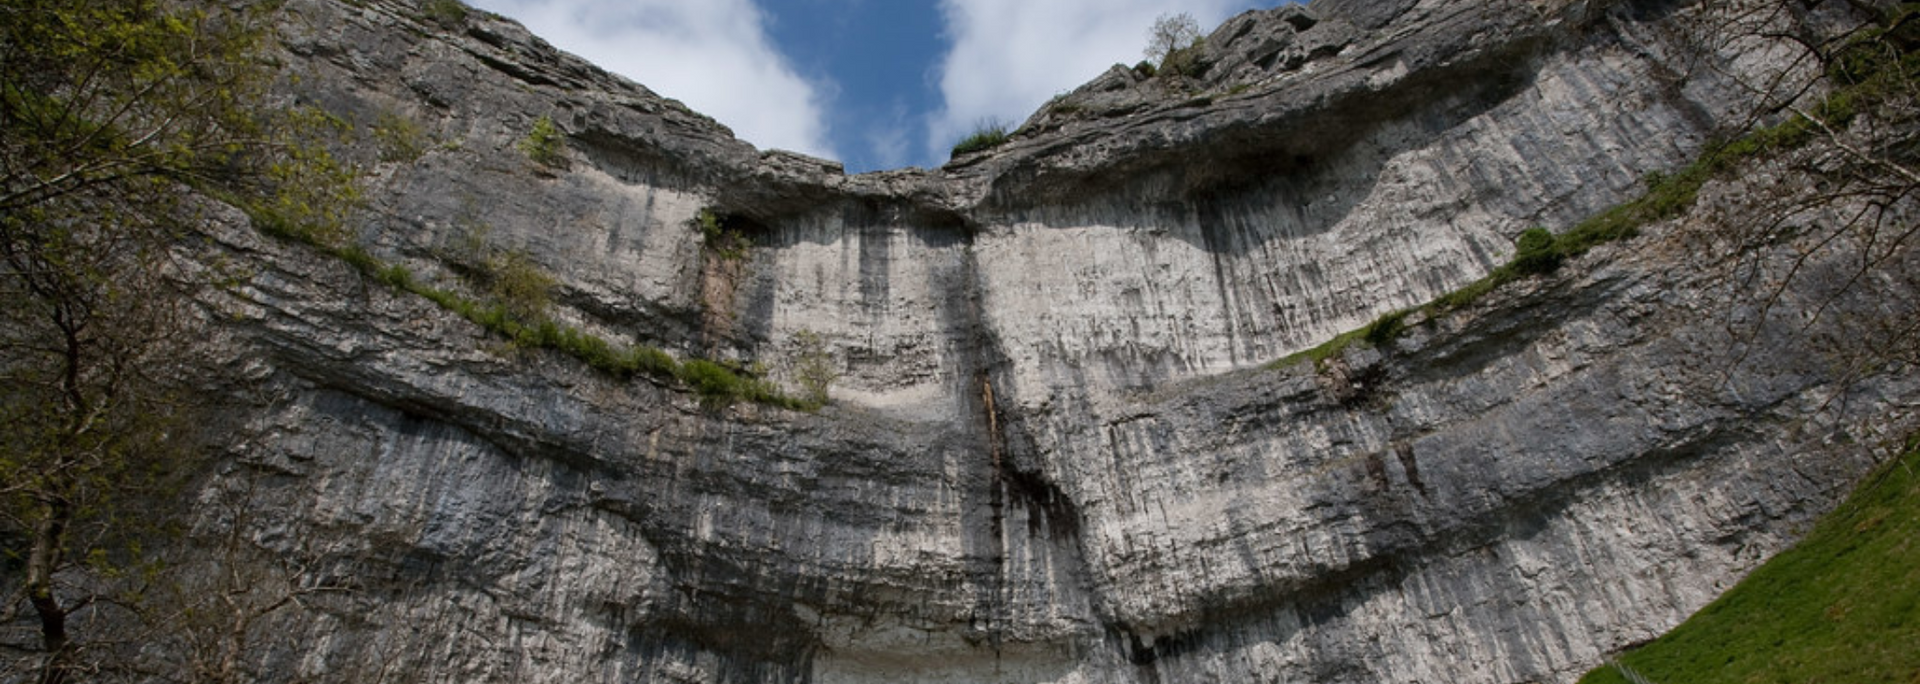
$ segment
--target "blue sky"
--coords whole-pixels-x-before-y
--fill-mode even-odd
[[[786,149],[843,161],[851,172],[945,163],[949,147],[980,123],[995,120],[1017,125],[1049,98],[1088,81],[1113,64],[1141,61],[1148,27],[1161,13],[1190,12],[1207,32],[1239,11],[1276,6],[1284,0],[470,0],[473,5],[517,19],[547,40],[721,121],[740,137],[760,147]]]

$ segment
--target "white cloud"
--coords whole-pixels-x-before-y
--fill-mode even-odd
[[[474,5],[516,19],[553,44],[712,117],[729,126],[741,138],[763,148],[786,149],[823,157],[837,157],[827,139],[821,89],[799,76],[774,46],[765,29],[765,16],[751,0],[470,0]]]
[[[1089,81],[1116,63],[1132,64],[1142,59],[1149,26],[1162,13],[1189,11],[1207,31],[1252,4],[1245,0],[942,0],[941,7],[953,46],[939,69],[944,108],[929,119],[929,152],[944,160],[946,149],[982,122],[993,118],[1015,126],[1052,97]]]
[[[872,161],[879,168],[900,168],[913,161],[915,146],[914,139],[916,117],[911,116],[905,102],[895,101],[885,120],[873,121],[868,124],[863,137]]]

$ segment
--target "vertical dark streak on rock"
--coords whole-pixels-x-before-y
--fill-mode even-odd
[[[999,660],[1006,613],[1004,510],[1005,501],[998,470],[1003,445],[994,429],[999,419],[991,395],[991,369],[999,362],[998,346],[988,329],[981,308],[982,290],[972,228],[962,224],[953,232],[961,237],[963,260],[942,282],[950,289],[938,300],[940,318],[950,337],[950,356],[955,359],[949,382],[967,415],[955,417],[967,439],[963,452],[981,460],[968,460],[963,469],[977,467],[982,477],[962,476],[961,490],[972,499],[963,503],[963,514],[969,521],[963,544],[966,581],[972,586],[976,599],[966,637],[971,641],[985,643]]]
[[[474,348],[496,341],[458,317],[353,276],[330,282],[297,249],[236,239],[234,248],[269,268],[230,326],[241,359],[286,385],[235,449],[294,502],[262,545],[287,545],[308,527],[324,542],[366,548],[367,584],[363,624],[291,626],[290,637],[325,634],[330,662],[366,656],[374,639],[421,651],[421,679],[796,682],[812,679],[1181,682],[1240,676],[1285,681],[1436,681],[1474,669],[1391,641],[1396,630],[1434,622],[1433,650],[1499,652],[1508,681],[1559,678],[1636,621],[1609,597],[1644,593],[1670,613],[1698,593],[1670,570],[1723,577],[1747,562],[1715,557],[1743,534],[1760,554],[1847,474],[1848,463],[1780,454],[1845,455],[1786,419],[1786,402],[1822,389],[1819,359],[1746,374],[1729,398],[1696,387],[1688,368],[1718,339],[1676,320],[1701,308],[1695,279],[1653,277],[1680,267],[1651,240],[1596,253],[1584,269],[1507,288],[1476,309],[1427,321],[1381,353],[1358,348],[1323,365],[1215,374],[1221,357],[1252,364],[1322,327],[1502,262],[1504,221],[1585,213],[1658,159],[1689,153],[1731,105],[1695,91],[1658,22],[1687,0],[1601,0],[1559,25],[1526,0],[1318,0],[1328,16],[1289,15],[1293,33],[1391,25],[1394,37],[1299,35],[1258,61],[1329,60],[1273,81],[1218,82],[1209,104],[1173,107],[1149,98],[953,167],[849,177],[761,154],[700,117],[558,54],[503,21],[435,54],[436,41],[309,39],[337,45],[304,63],[379,95],[380,47],[430,68],[436,130],[466,136],[387,188],[388,232],[449,233],[455,196],[481,191],[473,208],[557,271],[568,314],[684,355],[748,358],[803,325],[823,326],[863,372],[842,400],[811,414],[755,405],[701,414],[673,383],[609,378],[550,354],[495,358]],[[990,261],[1061,243],[1130,250],[1086,282],[1088,325],[1039,329],[1034,317],[1067,308],[1017,300],[1058,283]],[[562,113],[577,166],[528,185],[508,127],[550,109]],[[745,259],[702,253],[686,215],[701,205],[726,210],[757,230]],[[1636,525],[1703,499],[1717,509],[1694,539],[1637,533]],[[295,2],[345,12],[316,26],[407,20],[415,2]],[[1588,633],[1557,632],[1547,598],[1597,606]],[[1616,87],[1649,113],[1587,116],[1575,111]],[[469,63],[521,79],[505,88],[434,62]],[[1909,381],[1859,396],[1871,409],[1913,394]],[[1532,551],[1554,572],[1536,583],[1511,561]],[[1075,242],[1033,239],[1052,225],[1094,236]],[[1875,310],[1911,311],[1911,283]],[[1108,337],[1081,350],[1059,341],[1085,330]],[[400,251],[410,267],[436,270],[435,255]],[[1624,547],[1645,560],[1589,565]],[[1426,234],[1465,245],[1422,254]],[[1150,329],[1143,313],[1198,322]],[[1027,263],[1083,267],[1075,253]],[[1597,568],[1648,570],[1618,583]],[[413,233],[372,245],[384,259]],[[1407,218],[1379,207],[1410,195]],[[312,662],[291,646],[275,662]]]
[[[983,416],[985,421],[987,443],[992,470],[991,487],[991,512],[990,529],[997,545],[992,561],[996,569],[991,610],[993,623],[989,625],[989,639],[997,659],[1001,649],[1001,634],[1000,625],[1004,624],[1008,589],[1006,583],[1008,571],[1006,565],[1008,555],[1005,525],[1005,502],[1007,485],[1004,477],[1003,454],[1004,441],[1000,432],[991,379],[983,368],[977,372]]]
[[[1397,457],[1402,466],[1409,483],[1421,494],[1427,494],[1427,488],[1420,476],[1416,457],[1412,445],[1402,440],[1394,446]]]
[[[1221,317],[1226,323],[1223,328],[1228,338],[1226,345],[1231,365],[1237,366],[1239,362],[1239,345],[1236,338],[1235,296],[1230,284],[1231,268],[1225,261],[1240,253],[1241,248],[1225,218],[1219,204],[1205,203],[1189,217],[1196,222],[1214,271],[1214,283],[1220,299]]]
[[[712,358],[719,358],[733,337],[735,317],[734,301],[739,283],[745,272],[740,260],[722,257],[710,250],[703,250],[698,271],[701,312],[700,336],[703,355]]]
[[[859,292],[864,309],[878,320],[884,319],[887,314],[891,291],[890,276],[893,264],[893,236],[886,216],[870,203],[851,205],[844,210],[846,221],[859,235],[858,266]]]

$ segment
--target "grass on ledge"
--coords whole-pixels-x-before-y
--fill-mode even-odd
[[[1540,227],[1527,230],[1517,242],[1514,257],[1484,277],[1413,309],[1429,319],[1469,306],[1503,286],[1525,278],[1552,273],[1563,264],[1603,244],[1635,237],[1644,225],[1681,216],[1693,206],[1702,187],[1711,179],[1748,161],[1810,143],[1822,130],[1820,123],[1798,114],[1779,124],[1754,130],[1733,140],[1712,146],[1694,162],[1671,174],[1649,173],[1643,195],[1590,217],[1557,236]],[[1920,73],[1920,54],[1869,52],[1866,57],[1853,56],[1839,61],[1829,78],[1838,85],[1823,103],[1810,114],[1829,127],[1842,130],[1859,112],[1895,96],[1910,74]],[[1411,311],[1389,312],[1363,328],[1340,334],[1322,345],[1283,357],[1266,366],[1277,369],[1311,360],[1318,365],[1356,343],[1383,346],[1404,330],[1403,320]],[[1872,42],[1879,34],[1869,32],[1862,42]],[[1920,9],[1909,8],[1905,13],[1920,17]]]
[[[1904,454],[1871,473],[1840,508],[1820,520],[1803,541],[1761,566],[1739,584],[1669,633],[1619,660],[1656,684],[1906,684],[1920,681],[1920,434],[1909,439]],[[1610,666],[1590,671],[1579,684],[1627,684],[1627,678]]]
[[[976,130],[958,143],[952,148],[950,158],[956,159],[962,156],[995,148],[1009,141],[1011,136],[1006,124],[996,123],[984,123],[976,127]]]
[[[770,381],[741,373],[728,365],[703,359],[678,360],[663,350],[644,345],[619,346],[585,331],[549,320],[528,321],[518,317],[504,304],[476,300],[450,290],[436,288],[416,280],[405,266],[385,263],[357,244],[337,245],[267,207],[246,207],[256,226],[269,236],[304,244],[354,267],[361,275],[397,290],[419,295],[522,348],[548,349],[570,356],[599,371],[624,379],[642,374],[688,387],[709,407],[722,407],[741,400],[793,410],[816,411],[820,404],[788,396]]]
[[[1344,333],[1319,346],[1292,354],[1268,365],[1274,369],[1310,360],[1317,364],[1338,355],[1355,342],[1379,346],[1388,343],[1404,330],[1404,318],[1417,311],[1431,318],[1469,306],[1507,284],[1533,276],[1553,273],[1562,265],[1600,245],[1633,237],[1643,225],[1679,216],[1692,206],[1701,187],[1715,174],[1731,167],[1734,163],[1779,147],[1786,138],[1771,128],[1748,135],[1705,156],[1673,175],[1651,174],[1647,181],[1648,189],[1642,196],[1597,214],[1556,236],[1543,228],[1532,228],[1520,235],[1513,258],[1484,277],[1415,308],[1387,313],[1364,327]]]
[[[1402,310],[1385,314],[1366,326],[1343,333],[1318,346],[1293,353],[1269,364],[1268,368],[1283,368],[1299,363],[1311,361],[1317,366],[1338,355],[1354,343],[1362,343],[1374,346],[1385,344],[1404,329],[1404,320],[1412,310]]]

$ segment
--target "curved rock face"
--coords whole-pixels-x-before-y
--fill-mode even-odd
[[[1914,315],[1916,264],[1897,260],[1847,289],[1842,257],[1808,259],[1770,304],[1735,286],[1737,273],[1781,273],[1792,241],[1755,256],[1699,249],[1705,225],[1741,222],[1759,189],[1795,185],[1785,167],[1713,183],[1695,213],[1446,315],[1417,315],[1401,338],[1316,364],[1262,365],[1473,281],[1510,257],[1513,236],[1534,225],[1558,230],[1640,192],[1644,174],[1673,168],[1768,105],[1740,83],[1791,68],[1786,48],[1767,40],[1702,42],[1702,28],[1737,19],[1812,34],[1856,20],[1844,2],[1751,15],[1749,3],[1422,0],[1314,3],[1240,15],[1212,34],[1190,78],[1115,70],[1042,109],[1003,147],[932,169],[845,176],[834,163],[750,148],[712,121],[550,48],[514,24],[481,15],[438,25],[404,2],[291,2],[290,91],[354,121],[416,120],[435,144],[416,160],[382,162],[365,243],[421,277],[456,286],[462,244],[518,250],[559,279],[555,316],[602,335],[693,355],[761,362],[787,382],[815,336],[843,372],[821,412],[706,406],[678,387],[608,378],[561,356],[513,349],[424,299],[390,291],[306,250],[232,228],[221,239],[255,269],[225,308],[252,404],[233,440],[234,477],[256,480],[258,542],[354,579],[353,596],[279,619],[288,642],[258,649],[264,668],[301,677],[449,681],[870,682],[1568,682],[1611,651],[1662,632],[1787,541],[1871,462],[1873,437],[1908,421],[1919,388],[1910,372],[1850,373],[1819,350],[1863,321]],[[541,115],[567,132],[567,164],[542,168],[514,147]],[[708,209],[752,241],[741,259],[715,257],[692,224]]]

